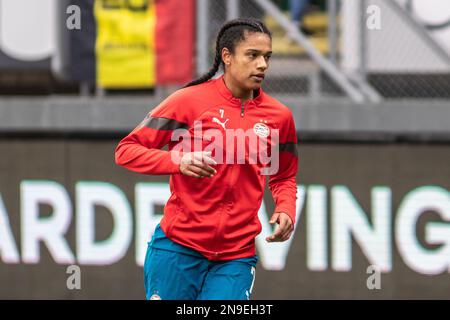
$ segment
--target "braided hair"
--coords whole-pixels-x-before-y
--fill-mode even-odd
[[[260,32],[266,34],[271,38],[271,34],[267,27],[260,20],[252,18],[243,18],[231,20],[223,25],[219,31],[217,36],[214,61],[213,65],[209,71],[203,75],[183,86],[186,87],[197,85],[207,81],[213,77],[218,72],[220,65],[223,65],[221,54],[223,48],[227,48],[232,53],[233,53],[238,42],[245,40],[245,31],[252,32]]]

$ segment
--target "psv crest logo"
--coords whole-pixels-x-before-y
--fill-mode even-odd
[[[266,124],[262,123],[256,123],[253,128],[254,133],[258,136],[264,138],[268,137],[270,133],[270,129]]]

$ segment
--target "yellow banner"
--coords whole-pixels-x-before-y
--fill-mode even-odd
[[[140,88],[153,87],[156,82],[156,57],[155,38],[156,12],[153,0],[95,0],[94,11],[97,25],[96,54],[97,83],[100,87],[109,88]]]

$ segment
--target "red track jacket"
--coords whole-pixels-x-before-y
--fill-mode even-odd
[[[271,165],[258,160],[249,161],[251,150],[256,150],[251,141],[255,137],[261,140],[266,139],[268,154],[273,154],[269,149],[276,139],[272,138],[273,132],[278,131],[279,162],[277,173],[269,175],[269,186],[276,205],[275,212],[286,212],[295,224],[296,213],[296,176],[298,163],[296,131],[291,111],[285,106],[260,90],[254,99],[241,104],[241,100],[235,98],[225,84],[222,76],[202,84],[181,89],[172,94],[148,114],[144,121],[119,143],[115,152],[116,163],[132,171],[152,175],[170,174],[170,185],[171,195],[164,209],[164,215],[161,221],[161,227],[167,236],[173,241],[197,251],[210,260],[227,260],[255,256],[255,237],[262,231],[258,213],[263,197],[266,175],[261,174],[261,168]],[[201,150],[212,151],[212,156],[219,165],[213,166],[218,172],[213,178],[193,178],[180,173],[179,164],[172,160],[172,156],[182,155],[181,145],[189,149],[189,143],[193,144],[191,149],[183,152],[193,151],[194,143],[199,143]],[[248,133],[248,137],[240,142],[232,134],[239,131]],[[172,134],[176,132],[190,133],[188,137],[174,139]],[[168,144],[168,151],[160,150]],[[208,131],[218,135],[212,138]],[[222,160],[218,157],[222,152]],[[242,154],[243,144],[245,149]],[[232,158],[227,158],[230,153]]]

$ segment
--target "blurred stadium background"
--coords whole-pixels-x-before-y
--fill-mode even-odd
[[[253,299],[449,299],[450,291],[450,1],[442,0],[311,0],[303,22],[313,33],[306,35],[291,22],[287,0],[0,0],[0,299],[143,299],[142,266],[146,244],[168,198],[168,177],[144,176],[130,173],[114,165],[114,149],[118,141],[144,118],[162,99],[194,77],[206,71],[212,63],[215,38],[221,23],[236,17],[258,17],[272,30],[274,56],[263,88],[293,110],[299,137],[298,222],[294,236],[286,243],[266,244],[263,236],[269,232],[268,219],[274,203],[268,191],[259,213],[264,233],[256,240],[260,262],[256,272]]]

